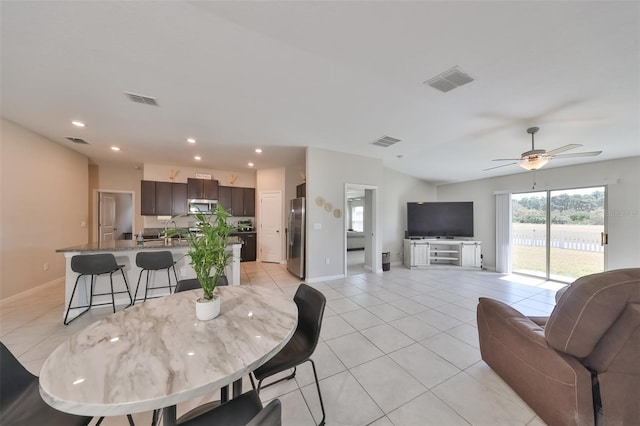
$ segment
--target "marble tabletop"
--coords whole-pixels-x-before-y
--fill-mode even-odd
[[[195,299],[202,294],[202,289],[179,293],[133,306],[92,324],[63,343],[45,361],[40,374],[40,393],[47,403],[58,410],[78,415],[101,416],[124,415],[172,406],[216,390],[241,378],[268,360],[284,346],[294,333],[297,323],[297,307],[292,298],[277,290],[254,286],[229,286],[216,288],[222,298],[220,315],[211,321],[198,321],[195,315]]]

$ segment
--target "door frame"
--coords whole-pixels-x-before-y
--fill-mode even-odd
[[[136,223],[135,218],[136,212],[136,208],[135,204],[136,200],[135,192],[136,191],[103,189],[94,189],[93,194],[92,206],[93,210],[92,218],[93,218],[92,230],[91,231],[92,241],[96,242],[100,240],[99,231],[100,216],[99,197],[99,193],[117,193],[130,194],[132,201],[131,218],[132,228],[132,232],[134,235],[136,231],[135,227]]]
[[[369,239],[365,236],[365,269],[369,269],[373,272],[378,273],[382,273],[381,244],[381,238],[378,237],[380,233],[380,227],[378,222],[379,200],[378,186],[372,185],[349,183],[345,183],[343,190],[343,213],[342,217],[343,225],[343,273],[346,278],[348,273],[347,266],[347,229],[348,225],[347,220],[347,211],[348,207],[347,190],[350,188],[365,190],[364,215],[366,219],[368,213],[370,214],[372,235],[371,234],[370,244],[368,244]],[[371,191],[372,201],[372,211],[367,213],[367,201],[366,203],[367,190]],[[371,265],[367,265],[367,252],[371,254]]]

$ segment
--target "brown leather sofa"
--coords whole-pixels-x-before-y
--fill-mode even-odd
[[[586,276],[576,281],[562,294],[549,318],[529,318],[507,305],[492,299],[480,298],[477,310],[479,338],[482,358],[548,425],[640,425],[640,268],[617,270]]]

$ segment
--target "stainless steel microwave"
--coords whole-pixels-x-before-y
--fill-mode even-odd
[[[217,200],[190,199],[189,200],[189,212],[192,214],[202,213],[203,214],[214,214],[217,206]]]

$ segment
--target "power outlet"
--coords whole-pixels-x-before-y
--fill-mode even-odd
[[[44,263],[43,268],[44,271],[48,271],[49,267],[49,264],[48,263]]]
[[[330,259],[331,258],[327,257],[325,259],[325,264],[328,265],[330,264]]]

